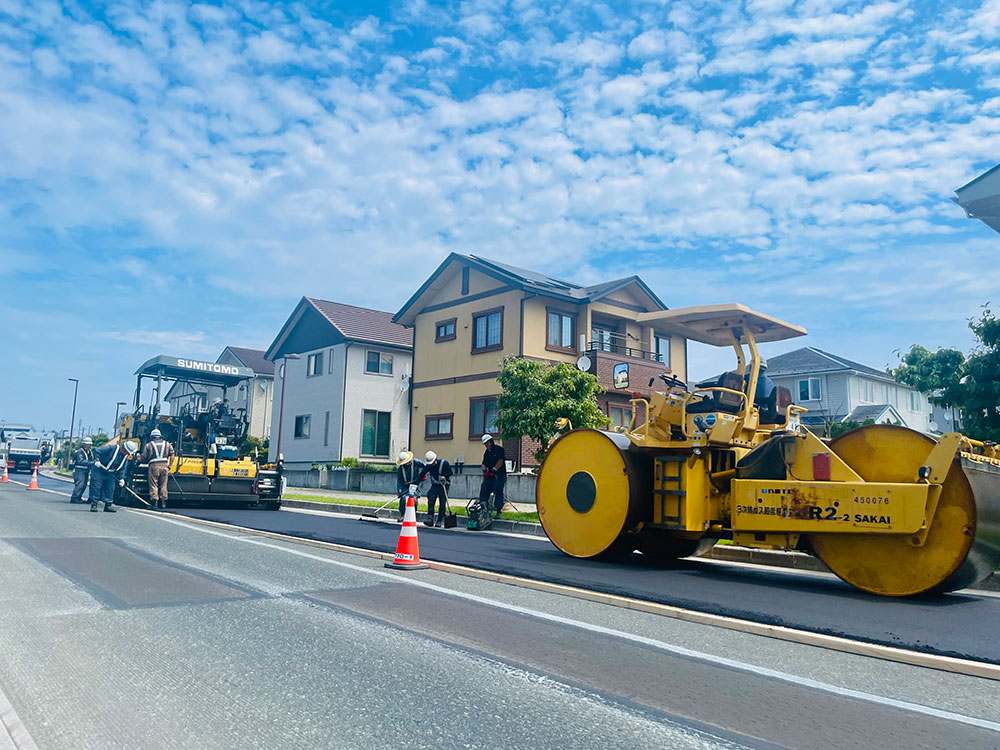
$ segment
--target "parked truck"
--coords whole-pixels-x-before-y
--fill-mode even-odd
[[[20,471],[30,472],[39,467],[47,458],[41,438],[27,435],[13,435],[7,445],[7,470],[12,473]]]

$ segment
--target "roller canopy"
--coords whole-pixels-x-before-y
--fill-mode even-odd
[[[136,371],[135,375],[153,377],[161,376],[166,379],[203,383],[225,387],[230,387],[244,380],[254,378],[255,374],[252,369],[233,365],[199,361],[186,358],[167,355],[159,355],[147,361]]]
[[[696,341],[716,346],[732,346],[731,330],[742,329],[751,333],[757,343],[773,342],[806,335],[805,328],[787,323],[767,315],[753,311],[741,304],[728,304],[690,307],[639,314],[638,319],[640,323],[655,324],[657,329]]]

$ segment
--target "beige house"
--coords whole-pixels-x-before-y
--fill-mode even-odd
[[[482,455],[481,435],[495,432],[499,386],[496,380],[501,359],[512,356],[580,364],[596,375],[608,392],[599,398],[600,406],[615,424],[628,424],[631,417],[629,399],[633,393],[649,393],[649,380],[663,373],[687,379],[686,340],[657,331],[655,326],[636,322],[641,313],[667,309],[639,277],[633,276],[587,287],[569,283],[486,259],[452,253],[393,318],[395,322],[414,329],[414,361],[411,409],[410,446],[418,455],[431,448],[447,459],[478,465]],[[506,447],[508,460],[518,468],[532,465],[533,447],[525,440]]]

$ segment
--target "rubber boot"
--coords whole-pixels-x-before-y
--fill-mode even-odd
[[[113,505],[109,504],[105,504],[104,508],[104,512],[110,513],[114,513],[117,512]]]
[[[98,506],[96,503],[92,503],[90,508],[90,512],[98,512]]]

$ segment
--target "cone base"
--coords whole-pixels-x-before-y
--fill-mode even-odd
[[[401,570],[411,570],[428,569],[429,565],[422,563],[407,563],[385,562],[383,567]]]

